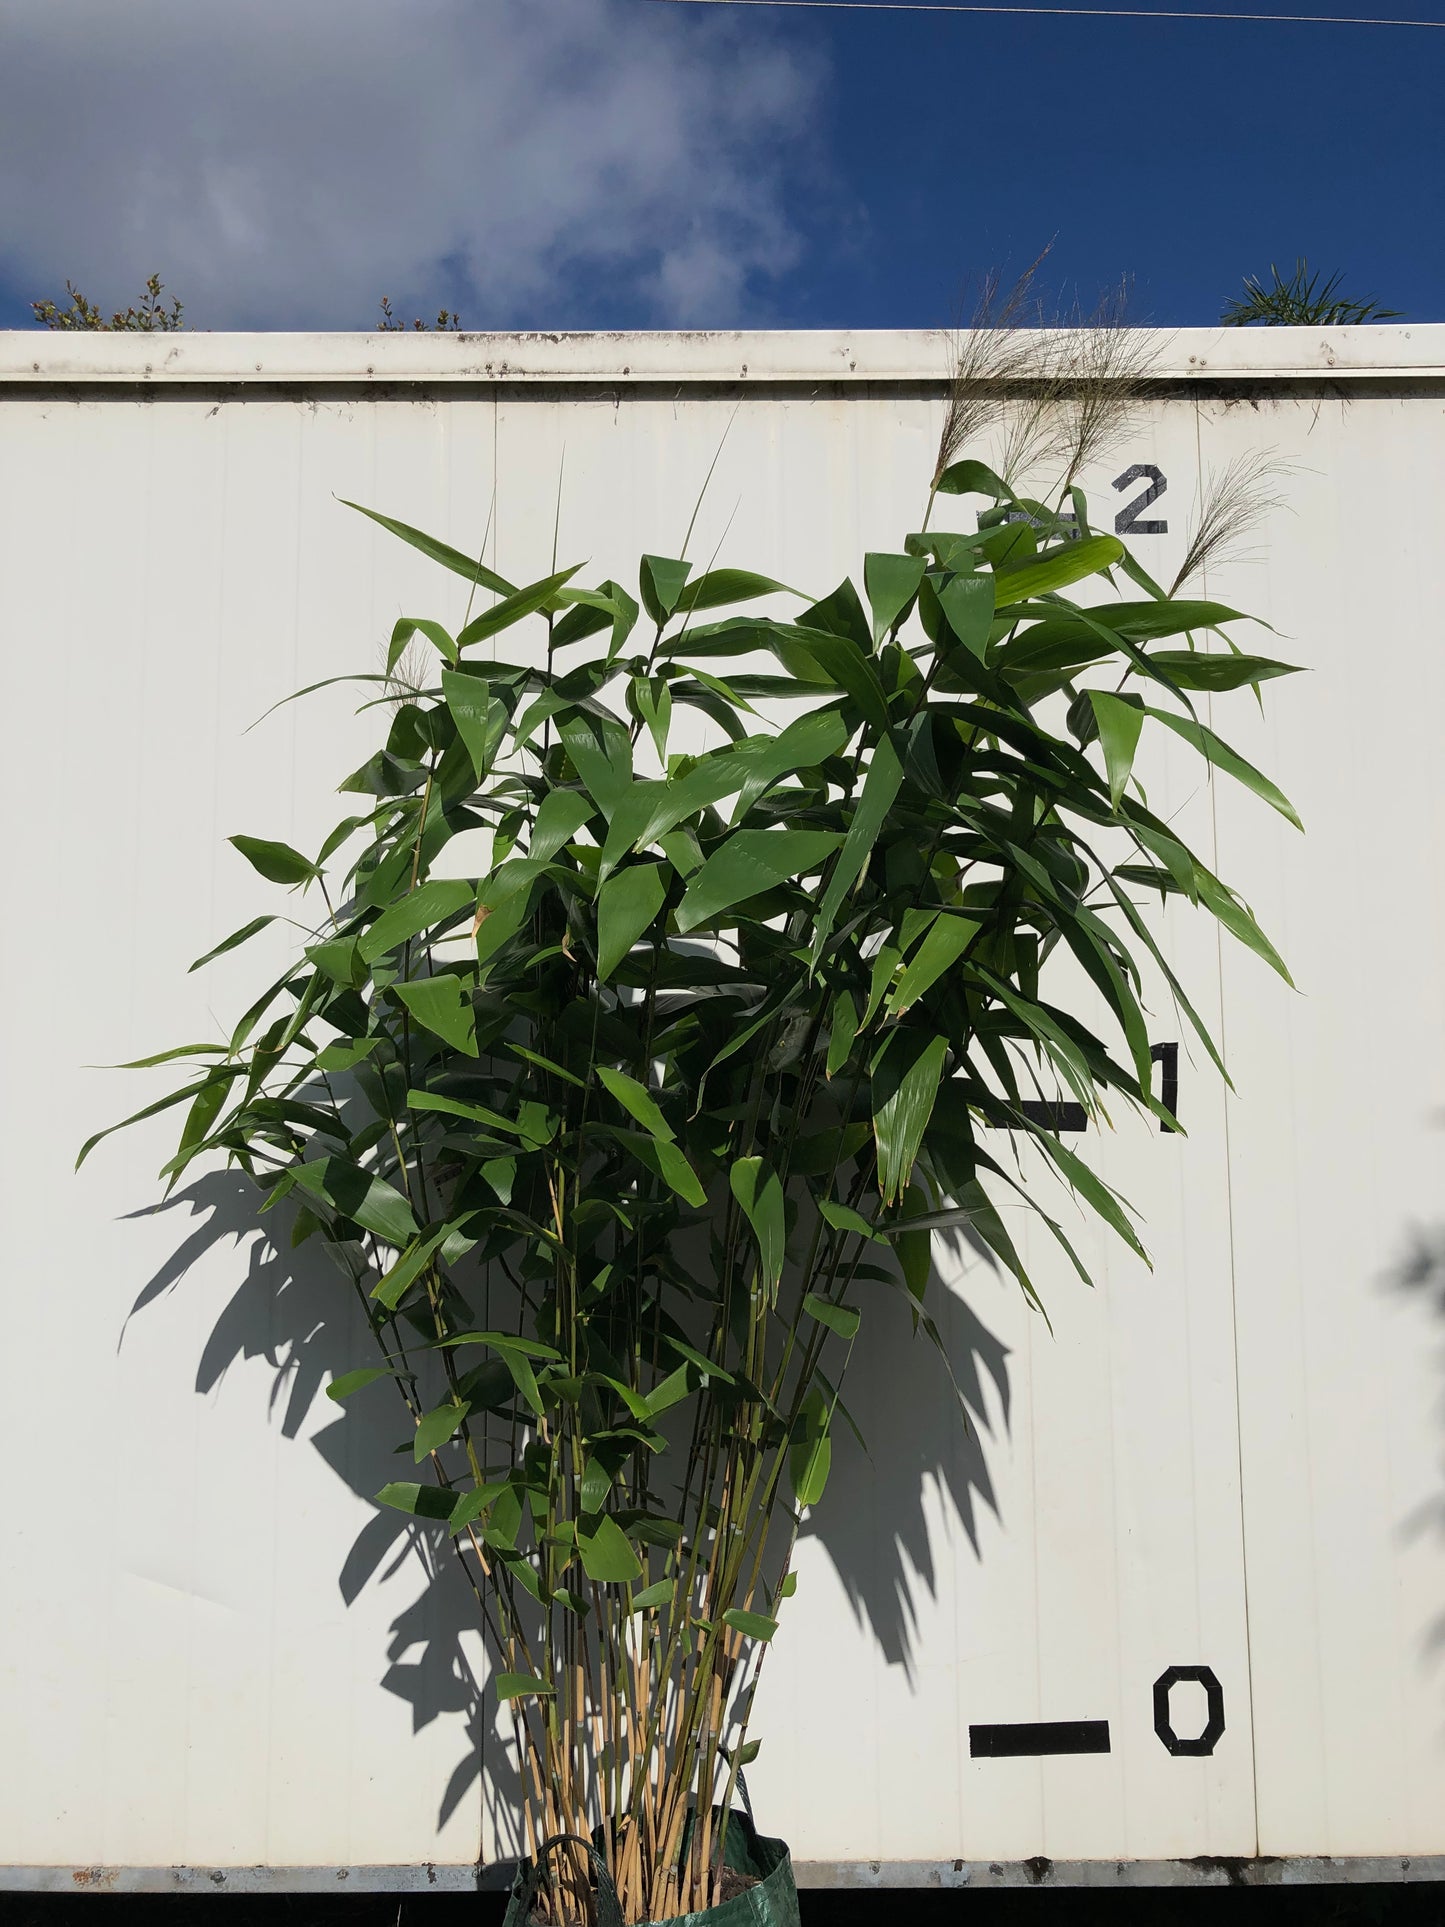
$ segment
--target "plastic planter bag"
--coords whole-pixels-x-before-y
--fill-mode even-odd
[[[799,1904],[787,1843],[758,1833],[749,1814],[734,1810],[727,1820],[724,1855],[725,1865],[755,1882],[709,1909],[668,1918],[675,1927],[800,1927]],[[540,1869],[553,1849],[572,1837],[560,1835],[544,1844],[539,1855],[539,1865],[525,1865],[515,1881],[503,1927],[530,1927],[534,1899],[543,1875]],[[620,1906],[603,1858],[591,1842],[577,1842],[585,1845],[596,1874],[596,1927],[622,1927]],[[715,1823],[721,1825],[721,1809],[715,1813]]]

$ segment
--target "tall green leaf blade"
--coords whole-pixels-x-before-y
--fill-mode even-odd
[[[395,985],[395,993],[417,1022],[457,1050],[471,1057],[479,1055],[475,1032],[475,1011],[459,977],[448,973]]]
[[[1115,1193],[1078,1157],[1049,1132],[1041,1131],[1035,1134],[1035,1140],[1055,1163],[1073,1188],[1147,1265],[1150,1261]]]
[[[467,580],[504,596],[514,593],[512,584],[482,563],[404,523],[343,498],[343,505],[354,509],[436,562]]]
[[[613,873],[602,886],[597,899],[598,942],[597,972],[599,980],[606,982],[657,916],[666,897],[667,887],[664,865],[645,862],[631,864]]]
[[[449,1519],[456,1501],[455,1493],[441,1486],[406,1481],[389,1483],[376,1494],[375,1502],[414,1516],[440,1520]]]
[[[955,965],[982,927],[969,917],[940,911],[904,968],[892,992],[889,1006],[891,1015],[900,1016]]]
[[[685,560],[646,555],[642,558],[640,570],[640,586],[643,603],[653,621],[660,626],[676,609],[692,565]]]
[[[803,830],[743,830],[733,832],[689,881],[677,913],[677,928],[682,933],[714,921],[736,904],[758,895],[784,881],[818,868],[844,839],[834,832]]]
[[[1158,650],[1144,652],[1144,659],[1151,667],[1162,671],[1180,688],[1216,692],[1228,692],[1245,686],[1256,687],[1263,681],[1303,672],[1300,667],[1277,660],[1242,654],[1212,654],[1199,651]]]
[[[492,1682],[500,1701],[507,1702],[520,1697],[554,1695],[556,1688],[538,1676],[512,1672],[501,1672],[493,1675]]]
[[[577,1533],[578,1550],[586,1574],[593,1582],[628,1584],[641,1575],[643,1569],[640,1559],[615,1519],[608,1515],[601,1515],[593,1532],[586,1532],[579,1526]]]
[[[1293,988],[1293,979],[1280,956],[1258,925],[1252,914],[1230,889],[1198,864],[1196,870],[1200,898],[1227,930],[1265,961]]]
[[[456,637],[458,649],[463,650],[490,637],[542,608],[582,565],[578,564],[512,593],[466,625]]]
[[[623,1130],[613,1130],[612,1135],[629,1150],[636,1159],[657,1176],[675,1193],[696,1209],[706,1204],[706,1193],[695,1171],[678,1145],[673,1141]]]
[[[446,661],[456,662],[458,654],[456,640],[440,624],[428,619],[403,617],[394,626],[387,653],[387,672],[392,673],[415,635],[423,634]]]
[[[1117,810],[1131,774],[1142,727],[1143,711],[1141,707],[1109,692],[1091,690],[1087,692],[1097,726],[1100,744],[1103,749],[1112,805]]]
[[[188,975],[221,955],[243,944],[260,931],[277,920],[276,916],[268,914],[253,919],[193,962],[189,967]]]
[[[980,661],[985,656],[994,619],[996,582],[992,574],[955,574],[938,592],[938,601],[952,634]]]
[[[736,568],[718,568],[684,584],[674,602],[672,612],[680,614],[727,605],[776,593],[797,596],[801,593],[772,578]]]
[[[904,1031],[891,1034],[875,1063],[873,1086],[873,1127],[877,1150],[879,1187],[885,1206],[897,1202],[910,1178],[932,1112],[948,1048],[948,1038]]]
[[[760,1155],[734,1159],[729,1171],[730,1188],[752,1229],[758,1246],[760,1274],[770,1298],[776,1294],[781,1278],[785,1252],[785,1214],[783,1189],[777,1173]]]
[[[441,680],[445,701],[469,754],[476,777],[479,782],[489,773],[505,733],[509,718],[507,708],[482,679],[450,670],[443,670]]]
[[[1301,830],[1303,825],[1289,801],[1273,783],[1205,726],[1192,719],[1147,707],[1145,713],[1163,724],[1193,746],[1209,763],[1234,777]]]
[[[810,954],[810,966],[815,968],[825,949],[841,905],[862,872],[903,780],[903,766],[890,738],[885,736],[876,745],[850,825],[819,906]]]
[[[228,839],[262,876],[273,883],[293,885],[309,881],[316,873],[313,865],[297,851],[285,843],[236,834]]]
[[[296,1183],[329,1203],[345,1217],[401,1249],[417,1234],[417,1226],[406,1198],[384,1180],[341,1157],[329,1157],[291,1167]]]
[[[889,633],[912,603],[922,581],[926,566],[924,558],[904,554],[870,553],[865,556],[864,582],[872,613],[872,635],[875,646]]]
[[[671,1140],[676,1136],[652,1096],[644,1086],[630,1076],[609,1067],[598,1065],[597,1075],[606,1088],[629,1113],[656,1139]]]
[[[467,1406],[450,1398],[442,1404],[428,1413],[419,1421],[413,1444],[414,1461],[419,1464],[453,1437],[467,1416]]]
[[[557,788],[548,791],[536,813],[528,853],[534,859],[546,862],[574,838],[584,825],[596,815],[595,808],[591,800],[579,791]]]
[[[428,929],[453,917],[475,902],[475,887],[466,880],[432,880],[422,884],[382,913],[359,940],[361,958],[371,963]]]
[[[1018,563],[1006,564],[996,571],[996,596],[1000,606],[1011,605],[1054,592],[1108,569],[1124,554],[1124,546],[1116,537],[1097,535],[1074,540]]]

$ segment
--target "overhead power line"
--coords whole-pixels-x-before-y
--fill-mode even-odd
[[[1031,15],[1121,19],[1193,20],[1390,27],[1445,30],[1445,20],[1318,15],[1294,13],[1263,13],[1167,8],[1127,8],[1005,4],[986,4],[981,0],[647,0],[651,4],[722,6],[762,6],[803,10],[894,12],[941,14]]]

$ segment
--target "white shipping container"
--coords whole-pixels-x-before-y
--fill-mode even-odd
[[[372,740],[342,691],[254,720],[290,690],[377,660],[399,614],[459,621],[467,589],[337,501],[365,502],[530,581],[559,561],[632,581],[639,552],[676,553],[711,463],[692,553],[828,589],[918,524],[942,418],[949,346],[940,335],[83,336],[0,334],[0,609],[6,658],[3,1203],[8,1283],[0,1884],[35,1887],[438,1887],[499,1878],[510,1848],[509,1779],[464,1585],[402,1518],[370,1503],[394,1468],[391,1414],[324,1398],[328,1378],[365,1362],[364,1333],[326,1264],[261,1240],[240,1175],[207,1175],[153,1211],[171,1116],[110,1141],[74,1176],[81,1140],[168,1087],[167,1076],[91,1069],[223,1030],[296,935],[279,927],[193,976],[186,965],[276,896],[225,843],[237,831],[314,846],[341,812],[332,787]],[[1093,1294],[1028,1232],[1054,1332],[986,1262],[940,1248],[939,1319],[973,1422],[962,1427],[940,1361],[882,1306],[847,1392],[871,1449],[841,1451],[763,1687],[753,1801],[814,1885],[1440,1876],[1445,1872],[1445,815],[1438,756],[1445,590],[1445,326],[1346,330],[1184,331],[1156,342],[1157,394],[1084,480],[1096,526],[1120,529],[1155,576],[1173,575],[1209,476],[1250,451],[1286,464],[1256,555],[1210,571],[1206,590],[1274,624],[1266,646],[1312,673],[1215,703],[1222,733],[1291,795],[1307,835],[1185,754],[1151,753],[1149,797],[1245,896],[1293,969],[1298,995],[1199,918],[1170,911],[1165,946],[1228,1055],[1231,1097],[1160,994],[1152,1003],[1162,1071],[1177,1071],[1182,1138],[1132,1122],[1082,1148],[1142,1211],[1154,1272],[1086,1230]]]

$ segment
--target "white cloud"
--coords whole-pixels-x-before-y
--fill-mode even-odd
[[[758,281],[795,264],[801,243],[784,204],[782,160],[802,147],[819,77],[750,17],[624,0],[0,0],[0,273],[35,294],[57,291],[68,275],[103,305],[123,304],[156,269],[202,327],[357,327],[370,325],[383,292],[406,314],[444,302],[460,279],[464,320],[472,326],[585,325],[601,290],[636,323],[724,325],[754,313]]]

